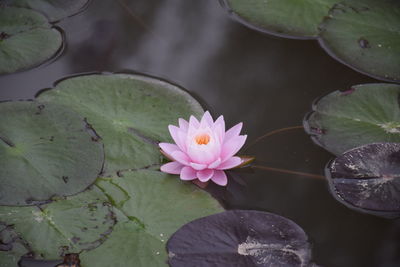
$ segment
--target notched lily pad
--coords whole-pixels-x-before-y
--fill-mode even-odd
[[[366,144],[380,142],[400,142],[400,85],[390,84],[365,84],[354,86],[347,90],[341,91],[336,91],[325,96],[317,101],[313,106],[313,112],[307,115],[304,122],[304,126],[306,130],[312,137],[315,143],[323,147],[334,154],[339,155],[348,150]]]
[[[171,267],[202,266],[209,266],[211,262],[216,266],[311,266],[311,251],[307,236],[301,228],[293,222],[280,216],[265,212],[257,211],[233,210],[195,220],[183,226],[171,237],[167,244],[167,248],[169,255],[169,263]]]
[[[31,205],[46,202],[55,197],[72,195],[82,191],[94,182],[101,170],[104,159],[103,147],[97,136],[84,120],[74,112],[59,105],[47,103],[45,104],[32,101],[21,101],[0,103],[0,185],[0,205]]]
[[[96,184],[108,197],[116,211],[118,222],[114,230],[104,244],[94,250],[80,254],[83,266],[90,266],[94,263],[100,267],[114,266],[122,263],[127,266],[164,266],[167,259],[165,244],[169,237],[180,227],[191,220],[219,212],[223,210],[215,199],[191,183],[184,183],[174,176],[150,170],[123,172],[120,176],[99,179]]]
[[[160,163],[162,159],[157,145],[159,141],[168,142],[172,140],[168,131],[168,125],[176,123],[178,118],[187,118],[192,114],[198,117],[203,113],[203,109],[197,101],[182,89],[166,82],[144,76],[124,74],[94,74],[69,78],[58,83],[54,89],[45,91],[38,96],[39,101],[57,103],[67,106],[88,119],[102,138],[105,145],[106,162],[104,170],[106,174],[110,175],[122,170],[137,169]]]
[[[53,260],[58,259],[68,253],[78,253],[96,248],[105,241],[111,232],[116,221],[114,213],[111,206],[101,191],[94,187],[93,189],[65,199],[61,199],[49,204],[45,205],[29,207],[12,207],[6,206],[0,207],[0,223],[6,225],[15,231],[22,240],[26,243],[34,259],[42,259]]]
[[[44,16],[37,12],[29,9],[12,7],[0,7],[0,74],[10,73],[36,66],[50,59],[61,49],[62,43],[62,36],[59,31],[51,27],[47,20]]]
[[[326,176],[329,181],[331,192],[337,200],[349,207],[356,210],[375,215],[386,217],[400,217],[400,143],[376,143],[359,147],[348,151],[330,163],[326,171]]]
[[[336,59],[358,71],[379,79],[400,82],[400,2],[396,0],[383,0],[379,1],[371,0],[346,0],[334,6],[329,14],[321,25],[320,42],[323,48]]]
[[[293,38],[315,38],[318,33],[318,27],[324,16],[328,15],[329,9],[339,0],[321,0],[319,1],[307,0],[226,0],[221,0],[231,11],[238,15],[238,20],[246,25],[261,31],[284,37]]]
[[[87,4],[90,0],[4,0],[5,4],[13,6],[33,9],[40,12],[48,17],[51,22],[57,21],[61,19],[66,17],[71,16],[81,11]]]

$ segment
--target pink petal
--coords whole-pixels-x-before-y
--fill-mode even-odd
[[[189,128],[193,128],[197,129],[200,125],[199,121],[193,116],[190,116],[189,123]]]
[[[218,144],[213,145],[209,144],[209,146],[208,144],[205,150],[201,147],[192,146],[188,148],[187,154],[190,158],[191,160],[189,161],[196,163],[203,164],[207,165],[215,161],[219,156],[221,152],[221,146]]]
[[[247,136],[248,135],[240,135],[242,136],[237,136],[232,138],[223,144],[221,154],[222,162],[230,158],[237,153],[244,144],[246,140]]]
[[[217,160],[210,164],[208,166],[209,169],[214,169],[218,167],[221,163],[222,162],[220,158],[217,159]]]
[[[180,150],[178,146],[174,144],[166,143],[159,143],[159,146],[164,152],[165,153],[169,155],[170,155],[175,151]]]
[[[189,123],[185,120],[181,118],[178,119],[179,125],[179,127],[182,131],[187,132],[189,125]]]
[[[225,139],[224,137],[225,143],[234,137],[239,136],[241,130],[243,125],[243,123],[241,122],[229,129],[225,134]]]
[[[189,165],[189,160],[190,160],[188,156],[184,153],[182,151],[178,150],[179,151],[174,151],[171,155],[172,158],[180,163],[184,165]]]
[[[180,174],[182,169],[184,166],[181,164],[177,162],[170,162],[161,166],[160,169],[163,172],[173,174]]]
[[[213,177],[211,179],[213,182],[217,184],[222,186],[226,186],[227,184],[227,177],[224,171],[220,170],[215,170],[214,173]]]
[[[221,115],[216,121],[213,127],[213,130],[218,137],[221,144],[223,142],[225,135],[225,124],[223,116]]]
[[[203,115],[202,120],[201,118],[200,124],[201,126],[205,126],[212,127],[212,126],[214,123],[214,122],[211,115],[210,115],[209,111],[206,111]]]
[[[201,182],[205,182],[209,180],[213,175],[214,174],[214,170],[209,169],[205,169],[205,170],[198,171],[197,173],[197,177]]]
[[[184,136],[182,131],[177,127],[173,125],[169,125],[168,128],[171,135],[171,136],[175,142],[181,150],[185,151],[185,139],[183,139]]]
[[[193,169],[198,170],[203,170],[208,166],[205,164],[201,164],[190,162],[190,165]]]
[[[193,168],[189,167],[185,166],[187,167],[183,167],[180,173],[180,179],[183,180],[193,180],[197,178],[196,176],[196,172]]]
[[[234,157],[230,158],[225,161],[217,167],[218,170],[222,170],[229,169],[233,168],[239,165],[243,162],[241,158],[239,157]]]

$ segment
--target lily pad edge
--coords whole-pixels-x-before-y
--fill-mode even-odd
[[[349,203],[342,198],[341,199],[340,194],[336,189],[331,176],[330,168],[333,163],[337,157],[330,159],[329,161],[326,165],[324,169],[324,175],[328,183],[329,191],[332,196],[340,203],[346,207],[350,209],[361,213],[367,215],[372,215],[385,218],[388,219],[393,219],[400,218],[400,211],[398,215],[393,214],[396,212],[374,210],[363,208],[358,207]],[[360,147],[373,144],[383,144],[378,142],[377,143],[373,143],[367,144],[354,148],[348,150],[343,153],[343,154],[348,152],[354,150],[358,149]]]

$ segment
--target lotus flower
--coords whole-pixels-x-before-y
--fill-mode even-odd
[[[247,135],[240,135],[242,124],[241,122],[225,132],[225,124],[223,116],[220,116],[215,122],[208,111],[204,113],[200,122],[193,116],[190,117],[189,122],[183,119],[179,119],[179,127],[173,125],[169,125],[169,131],[176,144],[166,143],[160,143],[161,152],[173,161],[161,166],[161,171],[172,174],[180,174],[180,179],[185,181],[197,179],[202,182],[206,182],[210,180],[219,185],[223,186],[227,186],[227,177],[224,171],[238,166],[243,162],[240,157],[234,156],[245,143]]]

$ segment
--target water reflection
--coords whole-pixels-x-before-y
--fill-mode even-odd
[[[135,70],[170,80],[184,87],[201,98],[215,115],[224,114],[228,127],[239,121],[244,121],[244,132],[248,133],[250,141],[270,130],[291,126],[301,125],[303,117],[311,108],[312,101],[317,97],[338,89],[347,88],[355,84],[375,81],[336,62],[321,49],[315,41],[290,40],[266,35],[249,29],[230,19],[228,15],[215,0],[129,0],[93,1],[85,12],[62,21],[59,25],[65,30],[67,46],[63,55],[55,62],[29,71],[0,77],[0,100],[30,98],[40,89],[52,86],[53,82],[65,76],[79,72]],[[314,243],[314,259],[318,264],[326,266],[375,266],[390,249],[390,242],[385,235],[393,225],[392,221],[357,213],[346,208],[332,198],[325,181],[299,176],[259,170],[240,173],[240,177],[230,183],[226,191],[218,189],[228,207],[265,210],[287,217],[303,227]],[[323,168],[331,155],[313,144],[301,130],[294,130],[264,139],[245,153],[258,156],[257,164],[317,174],[322,174]],[[386,252],[378,251],[384,243],[389,247]],[[390,255],[399,258],[398,250]]]

